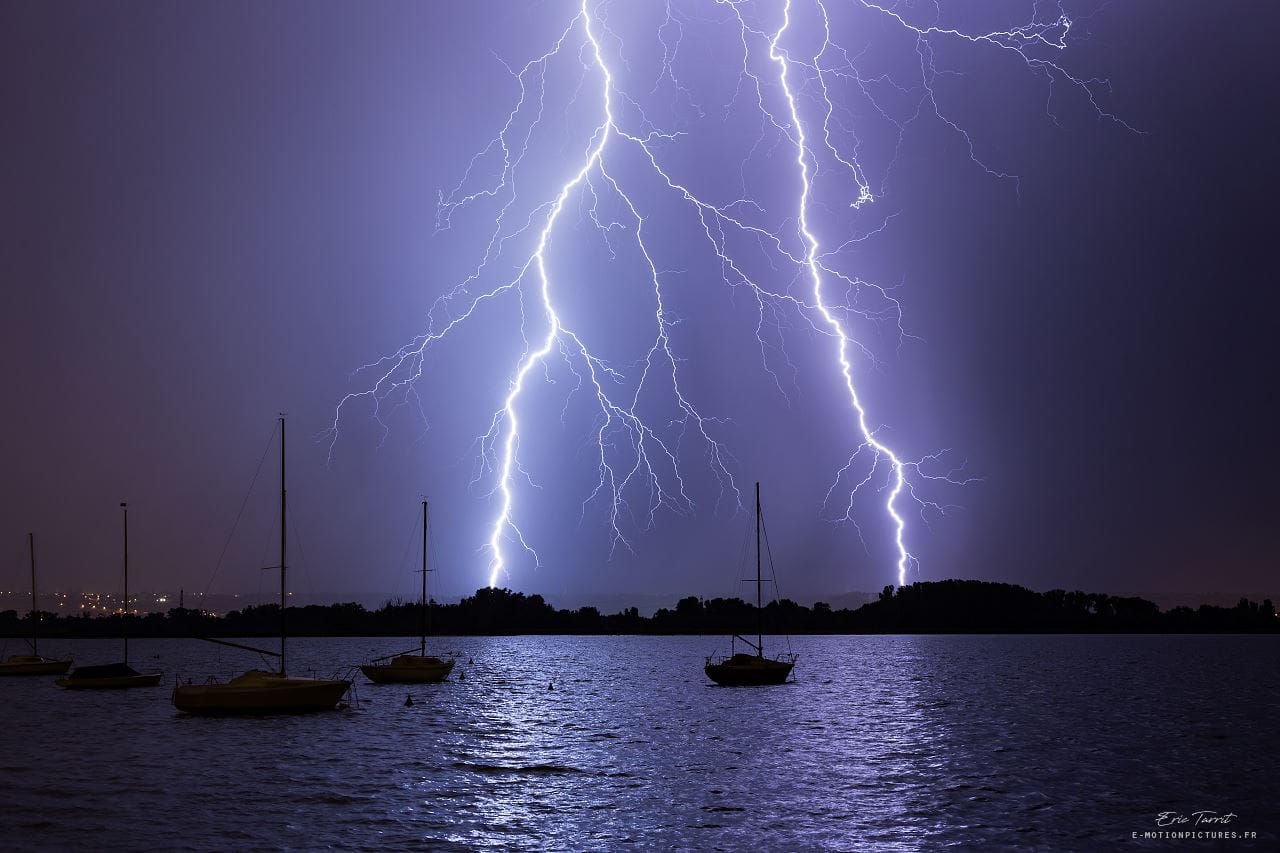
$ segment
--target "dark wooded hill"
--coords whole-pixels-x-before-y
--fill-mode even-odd
[[[1234,607],[1179,607],[1163,611],[1146,599],[1056,590],[1040,593],[1016,585],[966,580],[950,580],[884,588],[878,599],[855,610],[835,610],[820,601],[810,608],[785,599],[768,603],[763,609],[764,632],[774,634],[983,633],[1172,633],[1227,632],[1272,633],[1280,631],[1280,621],[1269,598],[1260,604],[1243,599]],[[642,617],[635,607],[607,615],[592,607],[558,611],[541,597],[500,589],[482,589],[454,604],[431,604],[431,633],[446,635],[565,634],[755,634],[756,608],[740,599],[685,597],[672,609],[660,609],[651,617]],[[288,631],[292,636],[417,636],[422,614],[418,603],[396,601],[372,611],[354,602],[288,608]],[[229,637],[270,636],[279,632],[279,606],[270,603],[214,616],[197,610],[176,608],[167,612],[129,617],[129,635],[135,637]],[[39,630],[41,637],[119,637],[122,617],[63,617],[41,612]],[[0,636],[19,637],[31,634],[30,614],[0,611]]]

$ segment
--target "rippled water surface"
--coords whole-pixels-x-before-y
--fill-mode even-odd
[[[1258,846],[1274,849],[1280,830],[1280,645],[1274,637],[1186,636],[910,637],[795,637],[796,683],[768,688],[718,688],[707,682],[700,667],[717,642],[708,638],[578,637],[438,638],[431,645],[460,655],[452,680],[439,685],[373,686],[357,674],[355,700],[347,710],[297,717],[206,719],[176,714],[169,701],[174,676],[230,675],[256,664],[255,656],[194,641],[138,640],[131,644],[135,666],[162,666],[166,686],[122,692],[65,692],[45,678],[0,680],[0,847],[7,849],[126,849],[613,850],[621,847],[744,850],[1097,849],[1189,843],[1132,840],[1131,833],[1154,829],[1157,812],[1209,809],[1239,814],[1231,828],[1258,831]],[[336,674],[352,662],[405,647],[403,640],[299,639],[290,641],[293,673]],[[115,660],[118,644],[105,641],[48,641],[42,652],[70,652],[85,664]]]

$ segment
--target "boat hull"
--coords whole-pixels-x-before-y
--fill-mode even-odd
[[[378,684],[393,683],[428,683],[444,681],[452,671],[455,662],[451,660],[442,660],[438,658],[402,655],[385,665],[364,665],[359,668],[370,681]]]
[[[136,687],[158,686],[162,677],[160,672],[139,673],[125,662],[110,664],[77,667],[67,678],[62,678],[55,681],[56,686],[68,689],[126,689]]]
[[[718,663],[708,662],[705,668],[706,675],[717,684],[723,686],[762,686],[784,684],[794,668],[794,660],[779,660],[747,655],[736,655],[729,659]]]
[[[158,686],[162,678],[162,672],[129,676],[113,676],[98,678],[60,678],[55,681],[56,685],[63,688],[77,690],[92,690],[125,689],[140,687],[151,687]]]
[[[173,703],[179,711],[196,715],[248,715],[305,713],[332,710],[349,690],[351,681],[284,677],[277,674],[254,671],[238,677],[224,684],[180,685],[173,692]]]
[[[61,675],[66,673],[72,665],[72,659],[58,660],[42,658],[35,656],[12,656],[0,664],[0,676],[28,676]]]

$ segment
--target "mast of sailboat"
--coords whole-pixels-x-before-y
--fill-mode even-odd
[[[755,485],[756,511],[757,581],[757,620],[758,624],[757,653],[758,657],[763,657],[762,634],[762,627],[763,619],[761,606],[762,602],[761,547],[761,519],[760,484],[757,480]]]
[[[38,622],[39,616],[37,608],[35,551],[34,546],[34,532],[29,532],[30,567],[31,571],[31,612],[33,633],[32,640],[33,655],[38,656]]]
[[[281,443],[280,470],[280,628],[281,632],[280,655],[280,676],[287,677],[286,660],[286,632],[285,621],[286,599],[286,531],[287,527],[285,465],[285,417],[281,413],[279,420]]]
[[[128,584],[128,541],[127,502],[121,502],[120,505],[123,510],[123,559],[124,589],[123,593],[124,601],[123,624],[123,641],[124,663],[128,665],[128,625],[129,607]]]
[[[428,501],[423,499],[423,531],[422,554],[421,632],[420,656],[425,657],[425,640],[428,629],[427,572],[427,540],[428,518]]]

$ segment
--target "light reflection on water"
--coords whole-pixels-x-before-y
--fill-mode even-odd
[[[739,690],[711,686],[700,671],[710,638],[524,637],[436,639],[431,647],[461,654],[452,681],[439,685],[373,686],[357,675],[357,702],[350,710],[300,717],[208,719],[176,715],[168,699],[174,676],[230,675],[256,663],[252,655],[194,641],[134,640],[134,664],[163,666],[167,686],[116,693],[66,693],[46,679],[1,680],[0,836],[6,849],[186,849],[615,849],[621,847],[730,850],[1000,848],[1090,849],[1130,844],[1130,832],[1151,829],[1158,810],[1230,809],[1269,846],[1280,828],[1276,755],[1280,649],[1274,637],[906,637],[797,637],[797,684]],[[331,675],[368,656],[401,649],[402,640],[298,639],[290,641],[291,671]],[[70,651],[84,664],[113,660],[118,648],[108,641],[46,642],[48,652]]]

